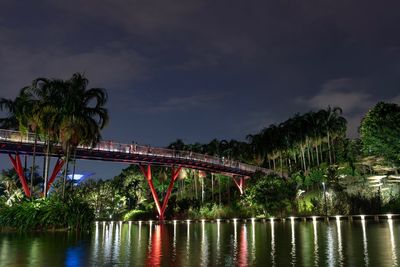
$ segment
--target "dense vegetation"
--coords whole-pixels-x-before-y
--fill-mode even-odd
[[[69,162],[73,157],[75,148],[79,145],[93,145],[101,139],[100,131],[106,124],[108,120],[108,113],[105,107],[107,96],[105,89],[95,88],[87,89],[88,81],[83,75],[76,73],[68,80],[41,78],[35,79],[30,86],[23,87],[14,100],[2,98],[0,100],[0,111],[6,112],[6,116],[0,119],[0,128],[19,130],[23,132],[32,132],[35,136],[35,143],[32,164],[29,170],[26,165],[22,175],[17,175],[12,171],[3,171],[2,178],[2,186],[3,198],[6,204],[0,211],[2,226],[13,226],[25,229],[29,228],[75,226],[74,228],[85,228],[94,218],[86,214],[90,209],[84,211],[83,219],[78,216],[82,215],[69,206],[66,195],[66,178],[69,171]],[[61,143],[64,150],[65,156],[62,160],[64,164],[63,179],[60,195],[65,203],[54,201],[34,200],[42,195],[46,198],[51,185],[49,179],[49,154],[54,142]],[[38,167],[35,163],[35,147],[38,140],[44,141],[47,146],[43,169],[43,177],[39,177],[37,171]],[[23,208],[30,212],[26,216],[32,216],[42,224],[38,225],[32,224],[27,217],[18,216],[19,220],[11,223],[8,216],[21,213]],[[26,202],[22,193],[17,190],[22,182],[25,186],[24,193],[26,198],[30,198],[31,202]],[[61,212],[65,212],[65,216],[61,217],[66,222],[59,222],[52,220],[64,214],[57,213],[59,208]],[[46,212],[46,220],[41,218],[43,212]]]
[[[225,218],[259,216],[321,215],[400,212],[400,186],[398,172],[400,160],[400,109],[399,105],[380,102],[366,114],[360,126],[360,139],[352,140],[346,138],[346,122],[340,108],[328,108],[295,115],[282,123],[271,125],[254,134],[248,135],[245,141],[215,139],[207,144],[188,144],[179,139],[167,146],[176,150],[187,150],[237,160],[275,170],[275,175],[256,174],[252,179],[246,179],[245,194],[241,195],[231,177],[188,169],[182,169],[173,189],[166,213],[166,218]],[[28,229],[53,228],[65,227],[72,228],[86,228],[94,217],[99,220],[134,220],[156,218],[156,211],[148,185],[139,168],[133,164],[112,179],[90,180],[76,187],[65,179],[69,171],[68,162],[73,160],[74,150],[80,144],[93,145],[101,139],[100,131],[109,119],[105,106],[107,95],[103,89],[87,89],[88,80],[80,74],[75,74],[67,81],[40,78],[22,90],[15,100],[0,99],[0,109],[9,113],[6,117],[0,119],[0,128],[18,129],[35,133],[37,138],[46,142],[49,152],[54,141],[62,143],[65,152],[63,178],[56,181],[49,200],[34,200],[41,195],[47,197],[48,157],[43,168],[44,174],[40,175],[34,160],[32,166],[25,168],[26,178],[30,184],[31,198],[24,196],[18,176],[14,170],[4,170],[0,178],[0,225]],[[171,169],[164,167],[153,167],[153,183],[161,199],[165,197],[170,177]],[[11,221],[12,215],[17,217],[21,225]],[[27,214],[21,215],[23,210],[28,210]],[[76,206],[70,204],[79,202]]]

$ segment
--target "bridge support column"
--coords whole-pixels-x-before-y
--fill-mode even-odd
[[[145,167],[141,165],[139,165],[140,168],[148,183],[150,187],[153,198],[155,202],[159,217],[160,220],[164,220],[164,216],[167,205],[168,202],[175,182],[178,176],[181,169],[181,167],[176,168],[175,170],[175,166],[172,166],[171,179],[170,183],[165,196],[161,207],[160,202],[152,180],[151,167],[151,165],[147,165],[147,167]]]
[[[241,195],[243,195],[244,191],[245,183],[245,177],[241,176],[243,177],[235,178],[237,177],[233,177],[233,180],[238,188]]]
[[[64,164],[64,160],[63,160],[60,158],[59,158],[56,163],[54,167],[53,171],[47,183],[47,185],[44,190],[46,190],[47,191],[43,193],[47,195],[47,193],[49,190],[52,184],[55,180],[57,176],[57,175],[60,171]]]
[[[16,170],[18,176],[23,188],[24,192],[27,197],[31,197],[31,193],[28,185],[26,181],[26,179],[23,168],[22,166],[20,157],[18,153],[16,153],[15,155],[15,159],[10,153],[9,156],[9,157],[15,170]]]

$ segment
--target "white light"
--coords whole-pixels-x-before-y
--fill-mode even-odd
[[[190,220],[189,219],[185,221],[187,221],[187,224],[190,224]]]
[[[341,216],[337,215],[335,216],[337,221],[340,221],[340,217]]]
[[[387,218],[390,219],[392,219],[392,214],[387,214]]]
[[[142,221],[139,221],[139,225],[143,224],[142,223]]]
[[[177,223],[177,220],[173,220],[174,225],[178,224]]]
[[[313,223],[314,222],[315,222],[317,218],[316,216],[312,216]]]
[[[234,218],[233,221],[235,223],[237,223],[237,218]]]
[[[201,220],[203,225],[205,223],[205,219],[204,219]]]
[[[219,224],[220,223],[220,219],[217,219],[217,223]]]
[[[255,223],[255,218],[251,218],[252,223]]]
[[[361,219],[361,220],[365,220],[365,215],[360,215]]]
[[[294,220],[294,217],[292,215],[290,218],[291,222],[295,221]]]

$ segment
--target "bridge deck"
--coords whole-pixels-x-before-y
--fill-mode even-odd
[[[231,176],[250,176],[259,171],[267,174],[272,172],[271,170],[231,160],[203,154],[196,153],[189,151],[184,151],[131,144],[116,143],[111,141],[101,141],[94,147],[90,147],[78,146],[76,153],[76,159],[82,159],[121,162],[125,162],[131,164],[146,164],[166,166],[177,165],[184,167],[206,171],[216,173],[220,173]],[[33,149],[35,141],[34,133],[24,134],[20,132],[0,129],[0,153],[8,153],[33,154]],[[53,144],[51,151],[51,156],[56,157],[62,157],[64,154],[60,144]],[[37,140],[36,155],[44,155],[46,150],[44,141]]]

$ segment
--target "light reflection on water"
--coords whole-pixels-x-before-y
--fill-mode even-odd
[[[393,222],[391,218],[387,220],[389,221],[388,222],[390,235],[391,248],[392,254],[393,266],[398,266],[397,257],[396,246],[395,235],[394,237]]]
[[[133,223],[122,224],[118,222],[100,223],[95,224],[91,235],[81,236],[71,233],[38,233],[21,235],[17,234],[0,234],[0,266],[106,266],[122,265],[127,266],[287,266],[291,265],[338,266],[397,266],[400,253],[398,248],[400,229],[400,221],[390,219],[379,222],[360,220],[353,223],[336,219],[336,221],[328,222],[314,220],[309,222],[300,222],[293,220],[282,222],[270,220],[265,222],[247,221],[219,222],[180,222],[168,224],[159,224],[155,222]]]
[[[366,229],[366,223],[364,217],[362,217],[361,221],[362,225],[363,241],[364,260],[364,264],[365,266],[369,266],[368,248],[368,243]]]

